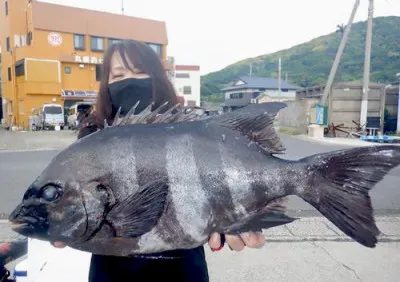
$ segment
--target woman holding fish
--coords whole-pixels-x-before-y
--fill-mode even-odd
[[[132,40],[124,40],[109,47],[105,54],[102,72],[102,79],[95,113],[85,120],[78,136],[79,139],[104,127],[104,121],[111,125],[119,109],[121,117],[125,115],[140,100],[136,111],[140,112],[154,102],[154,109],[167,102],[171,107],[177,104],[177,97],[160,60],[152,49],[146,45]],[[92,255],[89,281],[122,281],[124,276],[132,277],[136,281],[144,281],[139,278],[149,281],[154,277],[160,277],[171,278],[175,281],[209,281],[207,266],[203,246],[188,250],[179,250],[137,257],[112,257],[97,255]],[[213,252],[222,249],[225,241],[232,250],[240,251],[246,246],[258,249],[264,245],[265,239],[261,232],[243,234],[239,236],[222,235],[217,233],[211,235],[208,242]],[[53,242],[54,247],[61,247],[66,246],[61,242]]]

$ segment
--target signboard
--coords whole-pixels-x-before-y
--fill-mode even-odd
[[[48,43],[53,46],[59,46],[61,45],[63,41],[62,37],[59,33],[53,32],[52,32],[48,34]]]
[[[327,125],[327,116],[328,112],[327,111],[327,107],[320,105],[316,105],[315,107],[311,109],[311,124],[323,125]]]
[[[69,97],[74,98],[72,97],[81,98],[97,97],[97,92],[95,91],[90,91],[72,90],[62,90],[62,96],[65,97]]]
[[[75,55],[74,58],[74,62],[78,63],[95,64],[102,64],[103,62],[103,58],[100,58],[92,56],[85,56]]]

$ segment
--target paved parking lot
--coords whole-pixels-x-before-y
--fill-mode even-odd
[[[20,132],[16,132],[5,130],[1,128],[0,131],[0,150],[39,150],[60,149],[64,148],[76,140],[76,133],[70,130],[54,131]]]

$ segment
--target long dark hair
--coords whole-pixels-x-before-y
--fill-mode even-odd
[[[109,80],[109,75],[111,67],[111,59],[114,52],[119,52],[122,58],[125,67],[132,71],[133,71],[128,62],[129,60],[134,66],[150,76],[152,79],[154,109],[168,101],[168,108],[176,105],[178,101],[173,85],[169,80],[163,65],[160,59],[154,51],[146,44],[133,40],[123,40],[110,46],[104,55],[103,63],[101,71],[101,79],[99,93],[96,106],[96,118],[103,126],[105,119],[110,125],[112,122],[115,114],[112,109],[110,96],[108,88]]]

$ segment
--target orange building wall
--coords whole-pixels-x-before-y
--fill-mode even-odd
[[[94,57],[98,60],[103,58],[103,52],[90,51],[91,36],[85,35],[85,51],[75,50],[74,45],[74,34],[36,29],[32,29],[32,10],[27,4],[29,0],[9,0],[9,15],[5,17],[4,10],[0,8],[0,28],[2,52],[2,57],[3,97],[12,102],[13,111],[10,104],[3,115],[9,124],[14,120],[17,126],[29,127],[29,116],[46,103],[55,103],[64,104],[61,94],[61,89],[68,90],[97,91],[100,83],[96,80],[96,64],[74,62],[75,55]],[[27,37],[28,32],[32,32],[32,39],[30,45],[17,47],[14,53],[7,52],[6,45],[6,37],[10,36],[10,45],[14,47],[14,34],[20,34]],[[11,67],[13,77],[15,77],[15,69],[14,62],[25,59],[24,75],[16,77],[16,81],[8,81],[7,67]],[[50,32],[56,32],[62,36],[62,42],[60,46],[53,46],[47,41]],[[165,44],[161,50],[161,58],[165,63],[167,56],[167,52]],[[108,48],[108,40],[104,37],[104,50]],[[70,67],[70,75],[65,72],[65,67]],[[4,5],[4,0],[0,0],[0,4]]]

